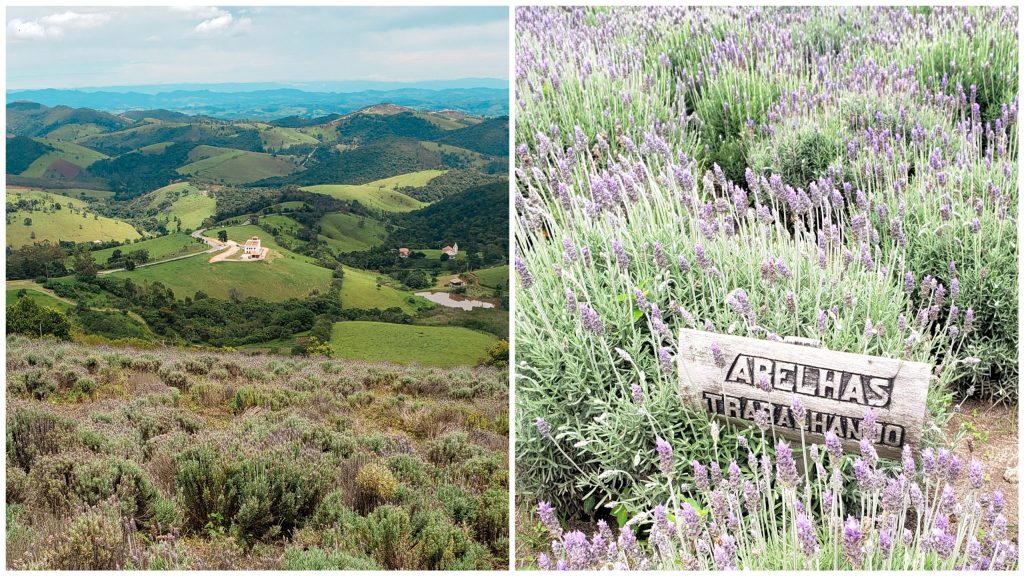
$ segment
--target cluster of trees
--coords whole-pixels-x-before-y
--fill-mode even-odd
[[[103,265],[104,268],[109,269],[124,268],[130,271],[135,269],[137,265],[148,263],[150,259],[150,255],[147,249],[139,249],[123,252],[119,249],[115,249],[107,260]]]
[[[89,172],[108,180],[115,193],[115,199],[127,200],[164,186],[181,179],[181,175],[177,172],[177,168],[188,163],[188,154],[197,145],[193,142],[183,142],[170,145],[158,154],[150,154],[139,152],[132,152],[113,158],[100,160],[90,165]]]
[[[422,209],[393,217],[397,229],[387,238],[390,245],[436,246],[455,238],[467,253],[484,252],[484,263],[493,264],[507,261],[509,216],[508,207],[508,182],[504,178],[491,183],[467,189]]]
[[[138,284],[129,279],[95,277],[79,281],[78,285],[47,283],[60,295],[77,298],[83,294],[103,291],[113,307],[134,312],[141,316],[157,336],[168,341],[217,346],[237,346],[287,338],[297,333],[312,329],[319,316],[331,322],[341,319],[342,315],[340,300],[336,290],[315,297],[274,302],[253,298],[221,300],[212,298],[201,292],[189,298],[177,299],[171,290],[159,282]]]
[[[59,245],[48,242],[42,242],[14,249],[8,245],[6,249],[6,279],[28,279],[60,277],[69,274],[66,264],[67,254],[64,248]]]
[[[318,148],[312,157],[313,163],[305,170],[286,176],[276,177],[256,182],[256,186],[279,186],[289,184],[294,184],[302,186],[320,184],[327,182],[346,184],[360,184],[392,176],[399,173],[405,173],[428,169],[436,169],[442,166],[440,154],[426,149],[419,145],[418,141],[393,138],[387,138],[342,151],[326,147]]]
[[[43,307],[30,298],[24,290],[19,290],[16,301],[6,307],[6,327],[7,333],[17,333],[40,337],[46,335],[51,335],[64,339],[70,339],[71,325],[66,315],[58,311]]]
[[[418,200],[431,203],[439,201],[468,189],[497,181],[499,177],[482,173],[475,170],[469,170],[453,169],[446,172],[430,180],[426,185],[419,187],[409,187],[401,188],[400,191]]]
[[[54,150],[51,146],[38,142],[29,137],[21,136],[7,137],[6,146],[6,173],[11,174],[18,174],[24,171],[37,159],[48,152]]]

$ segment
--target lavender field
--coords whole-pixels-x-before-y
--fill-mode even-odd
[[[991,473],[950,423],[964,399],[1011,406],[1017,403],[1018,12],[1016,8],[521,8],[516,10],[516,370],[517,560],[522,567],[653,569],[1011,569],[1017,566],[1015,523],[1002,493],[986,488]],[[924,440],[897,460],[880,459],[869,439],[847,454],[832,436],[822,445],[781,440],[765,418],[749,429],[717,424],[680,397],[675,337],[682,327],[768,340],[812,338],[825,348],[931,364]],[[861,425],[870,439],[876,416],[867,409]],[[805,410],[798,400],[777,394],[797,415]]]
[[[488,368],[424,369],[392,365],[166,348],[140,350],[11,335],[7,338],[6,471],[6,566],[11,569],[92,570],[140,569],[269,570],[501,569],[508,565],[508,407],[506,371]]]

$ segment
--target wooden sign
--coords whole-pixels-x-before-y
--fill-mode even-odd
[[[825,432],[833,431],[842,441],[847,450],[857,451],[861,435],[860,426],[865,409],[870,407],[877,416],[875,447],[880,456],[898,458],[904,445],[916,445],[920,440],[926,416],[926,400],[931,368],[928,364],[816,348],[801,344],[778,342],[686,329],[679,334],[677,359],[681,392],[712,414],[733,422],[753,426],[756,413],[765,410],[777,434],[799,441],[801,427],[808,443],[823,443]],[[803,421],[797,422],[791,408],[794,396],[799,398],[807,411]]]

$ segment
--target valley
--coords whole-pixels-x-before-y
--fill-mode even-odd
[[[106,344],[196,346],[238,350],[246,353],[321,354],[343,359],[443,367],[503,363],[508,334],[507,117],[482,117],[451,110],[431,111],[377,103],[346,114],[254,120],[193,116],[170,110],[138,110],[122,113],[14,100],[7,105],[7,306],[23,297],[66,318],[73,339]]]

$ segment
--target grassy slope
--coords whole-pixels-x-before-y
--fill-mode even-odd
[[[233,184],[240,184],[277,176],[287,175],[297,170],[297,166],[286,159],[265,154],[238,150],[233,150],[190,163],[178,169],[179,173],[204,179]]]
[[[502,266],[492,267],[473,271],[479,278],[481,285],[492,288],[500,286],[507,287],[509,280],[509,268],[507,264]]]
[[[271,150],[278,150],[285,149],[293,145],[306,144],[318,145],[319,141],[314,137],[302,132],[295,128],[279,127],[271,127],[270,129],[260,129],[260,137],[265,149]]]
[[[376,219],[366,218],[363,227],[358,226],[362,217],[345,213],[335,213],[327,215],[320,219],[321,233],[320,238],[333,248],[345,252],[366,250],[383,242],[387,235],[382,223]]]
[[[341,293],[342,307],[363,309],[399,307],[409,313],[415,313],[417,307],[407,301],[410,297],[424,305],[430,304],[425,300],[403,291],[384,285],[378,288],[376,284],[377,274],[372,272],[345,266]]]
[[[302,189],[310,192],[324,194],[343,200],[357,200],[364,205],[377,210],[396,212],[407,212],[426,206],[426,204],[406,195],[384,187],[365,185],[354,185],[329,184],[304,187]]]
[[[62,203],[62,209],[54,212],[36,212],[18,211],[7,213],[13,223],[7,227],[6,238],[7,245],[18,247],[35,242],[49,240],[55,243],[59,240],[82,242],[113,240],[123,241],[139,238],[140,234],[128,223],[98,215],[90,212],[83,216],[81,212],[73,214],[68,207],[68,201],[78,210],[88,205],[84,201],[51,193],[35,190],[27,191],[22,189],[12,190],[8,189],[7,201],[23,196],[38,197],[45,197],[51,202]],[[23,222],[25,218],[32,218],[32,226],[25,226]],[[35,232],[35,239],[31,238],[31,232]]]
[[[203,194],[200,189],[186,182],[180,182],[163,187],[151,193],[150,206],[159,204],[167,199],[170,193],[184,191],[171,205],[169,210],[162,212],[157,218],[168,222],[175,216],[181,219],[183,229],[196,229],[208,218],[214,214],[216,209],[216,199],[212,196]]]
[[[382,186],[391,189],[396,189],[402,187],[420,187],[425,185],[432,179],[445,173],[445,170],[424,170],[420,171],[398,175],[368,183],[367,185],[378,187]]]
[[[58,310],[62,312],[66,312],[71,309],[73,305],[56,297],[44,289],[35,285],[28,281],[8,281],[6,288],[6,298],[5,305],[11,305],[16,301],[18,292],[23,289],[26,290],[27,296],[41,306]]]
[[[279,257],[257,262],[220,262],[212,264],[203,256],[194,257],[138,269],[132,272],[120,272],[109,275],[115,278],[131,278],[138,283],[159,281],[174,291],[176,297],[181,298],[193,295],[200,290],[213,298],[228,299],[233,287],[241,297],[254,296],[267,300],[278,301],[294,297],[301,298],[307,296],[314,289],[324,292],[329,288],[331,271],[287,257]]]
[[[358,321],[336,323],[332,331],[331,346],[336,357],[354,360],[385,361],[403,364],[414,363],[437,366],[473,365],[485,357],[486,349],[497,339],[492,335],[459,327],[420,326]]]
[[[115,248],[109,248],[92,252],[96,261],[101,263],[107,261],[116,249],[126,253],[141,249],[148,250],[150,257],[150,262],[201,251],[208,248],[205,244],[198,242],[187,234],[176,233],[149,239]]]
[[[40,156],[20,175],[28,177],[42,177],[44,173],[51,163],[59,158],[83,168],[87,167],[98,160],[109,158],[104,154],[74,143],[50,138],[36,138],[37,141],[51,146],[58,149]]]

